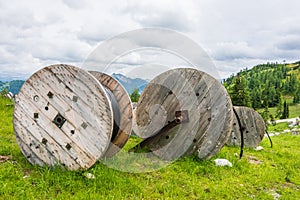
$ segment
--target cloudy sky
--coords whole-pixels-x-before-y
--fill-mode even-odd
[[[183,1],[153,0],[149,1],[111,0],[107,1],[87,0],[38,0],[24,1],[12,0],[8,1],[0,0],[0,79],[18,78],[25,79],[39,69],[50,64],[63,63],[76,65],[84,68],[83,63],[95,49],[105,41],[115,36],[132,30],[151,27],[156,28],[163,28],[176,31],[194,41],[203,48],[213,61],[221,77],[224,78],[246,67],[250,68],[257,64],[269,62],[281,62],[285,60],[289,62],[300,61],[300,0],[213,0]],[[160,53],[147,50],[142,53],[138,52],[133,52],[122,57],[114,64],[119,66],[115,72],[125,72],[130,75],[132,70],[125,69],[133,65],[143,72],[142,67],[154,69],[163,68],[168,65],[177,66],[185,65],[178,59],[171,59],[167,52]]]

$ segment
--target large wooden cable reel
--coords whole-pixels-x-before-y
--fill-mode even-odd
[[[251,108],[238,106],[234,106],[234,108],[237,114],[237,117],[235,114],[233,125],[232,132],[228,141],[227,144],[231,146],[240,146],[241,144],[241,131],[243,131],[244,142],[244,146],[254,148],[258,146],[262,140],[264,136],[266,130],[266,126],[264,121],[260,114]],[[239,127],[239,125],[238,121],[239,119],[242,127]]]
[[[145,140],[139,145],[145,146],[162,159],[169,160],[173,160],[185,154],[191,154],[197,151],[200,158],[204,159],[209,158],[217,153],[227,141],[231,133],[233,118],[233,111],[230,98],[225,88],[215,79],[209,75],[196,69],[188,68],[177,68],[163,73],[156,77],[147,85],[140,98],[135,112],[136,116],[135,133]]]
[[[46,67],[33,74],[23,85],[16,99],[14,114],[14,127],[16,138],[22,152],[30,163],[34,164],[51,166],[62,165],[71,170],[86,169],[92,166],[96,161],[105,156],[110,144],[113,132],[114,126],[113,110],[112,103],[106,90],[93,75],[84,70],[73,66],[60,64]],[[123,142],[118,143],[120,147],[127,141],[128,137],[123,137]],[[108,153],[111,155],[117,152],[116,147]]]
[[[132,122],[133,114],[131,101],[129,96],[124,87],[116,80],[112,77],[104,73],[99,72],[95,71],[89,71],[107,90],[112,103],[114,114],[114,128],[112,137],[110,145],[108,149],[105,154],[105,157],[110,157],[114,155],[125,145],[129,138],[131,134],[132,128]]]

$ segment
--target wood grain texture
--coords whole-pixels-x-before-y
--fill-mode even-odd
[[[73,66],[60,64],[46,67],[33,74],[24,84],[21,89],[16,98],[13,123],[16,138],[22,152],[32,164],[55,166],[56,165],[62,165],[71,170],[86,169],[90,167],[100,158],[105,154],[110,142],[113,125],[112,108],[107,96],[102,85],[89,73],[79,68]]]
[[[120,124],[118,124],[119,128],[117,135],[113,138],[107,151],[105,154],[105,157],[110,157],[116,154],[125,145],[129,138],[131,134],[132,126],[132,122],[133,114],[131,102],[130,98],[128,94],[122,85],[116,80],[112,77],[104,73],[94,71],[90,71],[90,72],[99,82],[110,90],[116,98],[120,112]]]
[[[252,109],[247,107],[242,107],[234,106],[235,109],[241,122],[243,132],[244,136],[244,145],[247,147],[252,147],[254,148],[258,146],[262,140],[264,136],[266,128],[265,122],[259,113]],[[227,144],[231,146],[241,146],[241,136],[240,129],[236,116],[234,116],[234,120],[232,132]]]
[[[173,160],[185,154],[191,154],[197,151],[201,159],[209,158],[217,153],[227,141],[231,132],[233,117],[233,112],[230,98],[225,88],[215,79],[209,75],[196,69],[184,68],[178,68],[162,73],[151,81],[144,90],[141,96],[136,109],[136,118],[135,133],[143,138],[148,138],[175,119],[175,111],[187,110],[189,115],[189,122],[181,124],[169,130],[167,135],[158,139],[147,147],[161,158],[167,160]]]

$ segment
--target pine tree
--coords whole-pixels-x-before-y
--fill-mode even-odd
[[[236,76],[235,82],[230,93],[230,94],[232,101],[233,105],[238,106],[245,106],[250,107],[251,105],[249,92],[247,87],[246,82],[244,78],[238,76],[237,78]]]
[[[139,89],[138,88],[134,88],[131,94],[130,93],[130,98],[132,102],[138,102],[139,98],[140,98]]]
[[[258,88],[256,88],[252,90],[251,95],[251,104],[254,109],[261,108],[261,94]]]
[[[281,117],[283,113],[283,109],[282,98],[281,99],[280,97],[279,102],[277,105],[276,116],[274,117],[278,118],[282,118]]]
[[[289,108],[286,102],[287,101],[284,101],[283,108],[283,113],[281,117],[281,119],[285,119],[289,118]]]
[[[297,89],[294,94],[293,103],[300,103],[300,83],[297,88]]]
[[[265,122],[267,122],[269,117],[269,110],[267,105],[264,109],[263,113],[261,115],[263,118]]]
[[[5,96],[8,94],[8,90],[9,89],[5,88],[1,90],[3,91],[0,92],[0,95],[4,97]]]

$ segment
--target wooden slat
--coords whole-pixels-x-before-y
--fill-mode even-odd
[[[113,124],[112,109],[111,104],[103,87],[91,74],[79,68],[68,65],[54,65],[46,67],[35,73],[25,82],[16,98],[16,102],[14,114],[14,128],[17,140],[22,152],[32,164],[55,166],[56,165],[62,165],[71,170],[86,169],[90,167],[99,159],[103,157],[109,145],[112,134]],[[60,128],[53,121],[59,114],[66,120]]]
[[[197,151],[201,159],[209,158],[217,153],[221,149],[228,139],[232,128],[233,114],[232,106],[230,98],[225,88],[217,80],[205,73],[195,69],[183,68],[179,68],[165,72],[153,79],[147,86],[143,92],[138,103],[136,111],[136,116],[135,133],[141,137],[145,138],[149,137],[158,130],[167,125],[168,121],[173,121],[175,116],[175,111],[182,110],[188,110],[190,122],[181,124],[171,130],[157,141],[148,146],[153,152],[161,158],[168,160],[173,160],[185,154],[191,154]]]
[[[128,140],[131,134],[132,126],[132,116],[133,114],[131,102],[130,98],[126,91],[120,83],[112,77],[104,73],[99,72],[95,71],[90,71],[90,72],[101,84],[109,89],[113,94],[118,104],[119,109],[120,113],[120,124],[118,124],[119,128],[117,135],[113,138],[107,151],[105,154],[105,157],[110,157],[118,153]]]
[[[252,109],[247,107],[240,107],[234,106],[235,109],[241,122],[244,138],[244,145],[247,147],[253,147],[253,148],[258,146],[262,140],[264,136],[266,128],[265,123],[263,119],[259,113]],[[241,135],[238,122],[236,117],[235,115],[234,120],[233,127],[231,135],[227,143],[228,145],[233,146],[240,146],[241,144]]]

